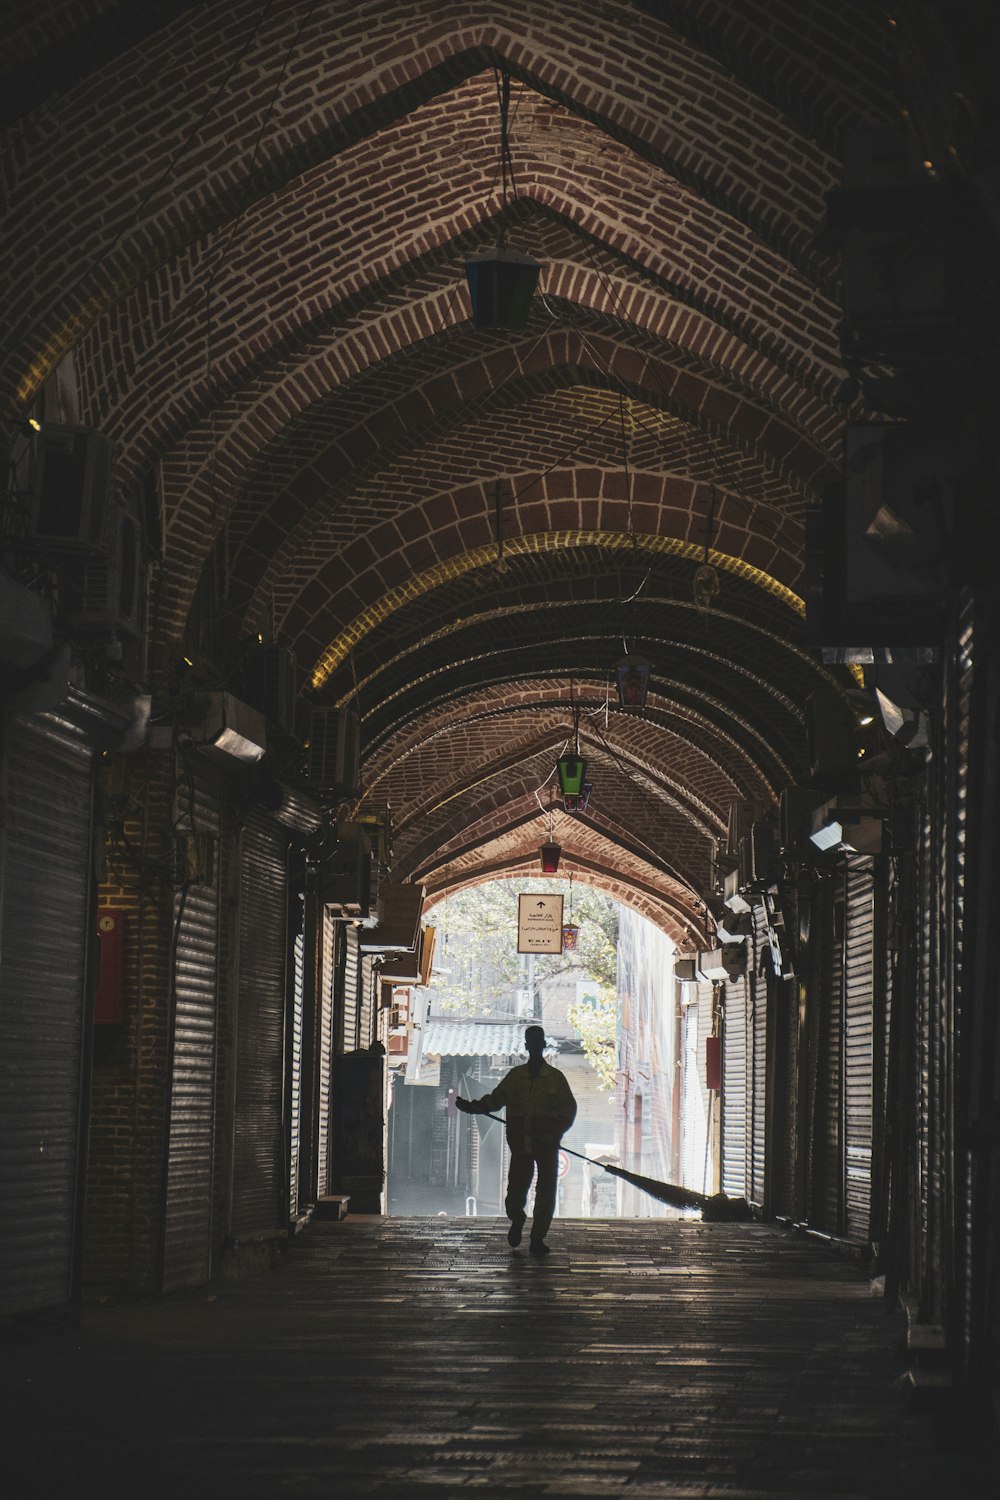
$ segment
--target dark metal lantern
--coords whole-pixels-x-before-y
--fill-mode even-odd
[[[617,690],[620,706],[626,709],[632,708],[640,710],[645,707],[651,668],[650,663],[641,657],[625,655],[617,664],[615,668]]]
[[[526,328],[542,264],[529,255],[503,246],[498,246],[466,263],[465,269],[471,298],[473,321],[478,329],[522,330]]]

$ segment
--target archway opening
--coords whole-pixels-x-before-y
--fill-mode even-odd
[[[501,1123],[457,1110],[455,1098],[484,1099],[511,1068],[526,1062],[524,1028],[541,1023],[547,1038],[546,1059],[566,1075],[577,1102],[577,1118],[563,1139],[556,1215],[589,1218],[666,1216],[678,1212],[603,1168],[611,1165],[662,1181],[681,1182],[686,1152],[704,1113],[701,1097],[685,1098],[685,1025],[674,975],[674,943],[661,929],[599,888],[556,875],[493,879],[443,896],[426,913],[435,930],[434,961],[428,984],[412,992],[406,1055],[393,1063],[388,1162],[388,1211],[397,1215],[502,1216],[509,1155]],[[526,951],[525,918],[543,898],[559,898],[560,943],[551,951]]]

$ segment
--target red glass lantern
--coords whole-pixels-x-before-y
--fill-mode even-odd
[[[542,873],[553,874],[557,872],[561,855],[561,847],[553,842],[547,842],[541,846],[540,854]]]

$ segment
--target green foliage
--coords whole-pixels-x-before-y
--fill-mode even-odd
[[[436,973],[430,989],[432,1010],[436,1013],[513,1017],[517,1010],[517,991],[527,984],[527,956],[517,954],[517,897],[521,894],[563,894],[565,923],[570,920],[570,882],[556,877],[529,877],[493,881],[458,892],[434,908],[428,919],[437,927]],[[535,984],[571,969],[579,969],[593,979],[600,993],[616,993],[617,975],[618,904],[591,887],[574,885],[572,893],[573,922],[580,927],[577,949],[571,953],[534,956],[533,977]]]
[[[598,996],[585,996],[580,1003],[570,1006],[568,1012],[569,1019],[580,1035],[587,1058],[598,1075],[600,1090],[613,1090],[616,1082],[616,1054],[617,998],[605,992]]]

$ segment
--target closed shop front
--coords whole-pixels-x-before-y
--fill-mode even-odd
[[[219,866],[219,800],[217,776],[201,770],[181,779],[176,796],[174,822],[179,848],[185,850],[183,876],[174,903],[174,982],[164,1234],[161,1283],[164,1291],[206,1282],[212,1274],[212,1216],[214,1181],[216,1070],[218,1034]]]
[[[844,1196],[846,1237],[860,1244],[867,1244],[870,1237],[871,1200],[874,1003],[874,884],[872,859],[859,857],[850,863],[847,873],[847,935],[844,1003],[844,1027],[845,1175]]]
[[[712,1033],[714,991],[710,982],[681,984],[682,1047],[684,1090],[682,1111],[681,1184],[700,1192],[712,1192],[714,1184],[714,1164],[712,1158],[712,1112],[714,1095],[708,1091],[706,1073],[707,1042]]]
[[[748,1170],[750,1115],[748,1108],[748,1092],[750,1049],[748,1045],[749,1013],[747,980],[743,977],[735,983],[726,983],[723,1037],[722,1142],[722,1190],[731,1197],[746,1197],[748,1193]]]
[[[233,1152],[229,1231],[233,1239],[270,1235],[287,1227],[287,1180],[285,1123],[287,906],[287,833],[264,813],[254,812],[247,819],[239,835],[239,905],[235,1011],[235,1073],[233,1121]]]
[[[93,746],[85,732],[62,716],[47,714],[13,719],[6,724],[2,890],[0,1033],[0,1312],[11,1313],[61,1306],[73,1299],[76,1289],[87,1070],[87,956],[91,917],[91,858]]]

